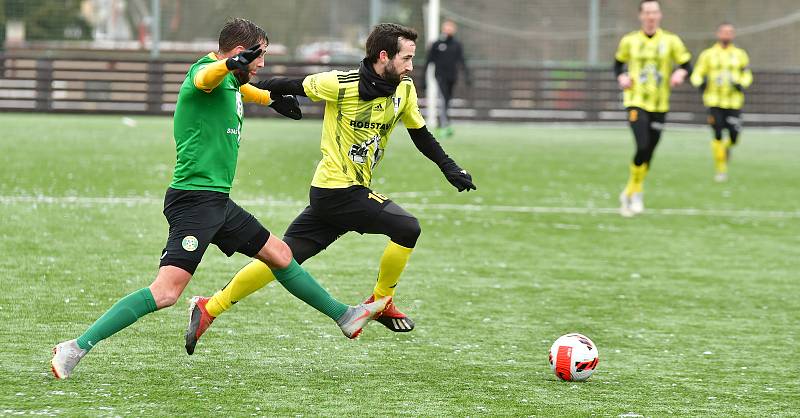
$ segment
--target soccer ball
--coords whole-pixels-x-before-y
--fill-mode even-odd
[[[560,337],[555,341],[550,349],[549,356],[549,360],[553,371],[560,380],[569,381],[583,381],[587,379],[591,376],[599,361],[599,355],[597,347],[588,337],[578,333],[570,333]]]

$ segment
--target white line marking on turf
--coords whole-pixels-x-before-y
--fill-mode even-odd
[[[469,212],[518,213],[541,214],[617,215],[620,211],[616,208],[582,207],[513,206],[507,205],[487,205],[432,203],[408,203],[402,202],[401,206],[415,210],[435,210]],[[112,197],[48,196],[0,196],[0,204],[30,203],[39,204],[108,205],[162,205],[164,199],[144,196]],[[651,215],[674,216],[700,216],[766,218],[800,218],[800,210],[790,211],[714,209],[680,208],[648,208],[643,216]],[[243,206],[260,207],[292,207],[301,208],[307,205],[306,201],[292,200],[258,199],[243,199],[236,201]]]
[[[479,212],[486,211],[491,212],[526,213],[543,214],[547,213],[560,214],[583,214],[587,215],[610,214],[619,214],[619,208],[577,207],[551,207],[529,206],[483,205],[438,204],[403,204],[404,207],[423,210],[427,209],[456,211]],[[733,217],[778,218],[800,218],[800,211],[772,211],[741,209],[743,210],[717,209],[675,208],[654,209],[652,208],[645,211],[645,216],[649,214],[673,216],[710,216]]]

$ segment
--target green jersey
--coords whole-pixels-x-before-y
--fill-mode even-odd
[[[214,54],[210,53],[191,66],[180,89],[174,114],[174,138],[176,145],[177,159],[170,188],[185,190],[205,190],[229,193],[235,175],[243,116],[243,104],[239,82],[232,73],[227,74],[219,85],[209,92],[198,89],[193,82],[196,73],[207,65],[217,61]]]

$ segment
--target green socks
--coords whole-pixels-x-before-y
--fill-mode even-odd
[[[76,340],[80,349],[89,350],[99,342],[111,336],[134,323],[141,317],[157,310],[155,301],[149,288],[143,288],[126,296],[118,301],[107,311]],[[287,268],[273,271],[276,278],[290,293],[334,320],[339,319],[347,310],[348,306],[337,301],[317,283],[315,279],[308,273],[293,259],[291,263]]]
[[[117,302],[93,324],[77,339],[77,343],[80,348],[88,351],[99,342],[111,336],[134,323],[143,316],[155,311],[157,309],[155,301],[149,288],[143,288],[124,297]]]
[[[338,320],[346,311],[348,306],[334,299],[327,291],[323,289],[313,277],[307,272],[292,258],[290,265],[284,269],[276,269],[272,271],[279,283],[296,297],[302,300],[306,303],[334,320]]]

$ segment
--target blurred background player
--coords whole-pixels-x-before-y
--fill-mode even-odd
[[[463,46],[455,37],[457,26],[453,20],[445,20],[442,25],[440,38],[433,43],[428,51],[426,62],[421,73],[423,82],[421,87],[425,88],[425,76],[428,66],[433,64],[435,68],[435,76],[440,94],[438,117],[438,127],[435,136],[448,137],[453,135],[453,130],[448,115],[449,106],[453,95],[454,87],[458,79],[458,67],[463,70],[467,85],[471,85],[471,81],[464,57]]]
[[[721,23],[716,30],[717,42],[700,54],[691,77],[691,83],[702,91],[704,104],[709,110],[708,123],[712,127],[714,136],[711,143],[716,173],[714,179],[720,183],[728,179],[728,163],[730,156],[731,147],[735,145],[742,128],[741,109],[744,103],[744,90],[752,84],[753,78],[749,65],[749,58],[747,52],[733,44],[735,29],[731,23]],[[723,138],[723,130],[728,130],[728,138]]]
[[[460,192],[476,189],[471,176],[451,159],[428,130],[418,107],[416,90],[410,77],[416,46],[417,33],[412,29],[395,24],[383,23],[375,26],[366,41],[366,55],[358,70],[323,72],[296,79],[275,78],[255,84],[274,93],[306,96],[313,100],[326,102],[321,139],[322,158],[317,167],[309,192],[309,204],[288,227],[283,237],[299,264],[318,254],[347,232],[353,231],[363,234],[381,234],[390,238],[380,260],[376,285],[365,303],[392,296],[421,233],[418,219],[387,197],[370,189],[374,169],[384,157],[390,134],[401,120],[419,151],[438,166],[448,181]],[[211,324],[213,320],[236,303],[275,279],[275,275],[263,262],[255,260],[239,271],[225,287],[210,298],[201,298],[193,309],[204,318],[194,330],[192,342],[187,339],[187,351]],[[394,332],[408,332],[415,328],[414,322],[389,301],[376,320]]]
[[[258,259],[272,270],[278,281],[291,293],[336,321],[346,336],[355,338],[368,319],[384,308],[388,298],[372,304],[349,307],[333,299],[292,257],[292,252],[285,243],[267,231],[258,220],[231,200],[229,195],[236,170],[243,118],[243,101],[267,105],[282,103],[281,109],[297,120],[301,115],[296,99],[277,96],[274,100],[268,92],[248,84],[251,76],[264,66],[264,52],[269,42],[263,29],[246,19],[234,19],[225,24],[219,35],[219,50],[206,55],[191,66],[180,88],[174,119],[174,134],[177,158],[172,180],[166,192],[163,212],[169,223],[169,236],[161,257],[158,273],[151,285],[129,294],[118,301],[77,338],[60,343],[54,348],[51,369],[56,378],[63,379],[69,377],[80,360],[98,343],[131,325],[147,314],[174,305],[193,276],[208,246],[214,244],[229,257],[237,252]]]
[[[639,6],[639,19],[641,23],[641,29],[626,35],[620,41],[615,57],[614,71],[619,85],[624,91],[624,105],[628,114],[628,118],[636,143],[636,151],[630,167],[630,174],[628,182],[620,197],[621,206],[620,211],[623,216],[629,217],[644,212],[643,183],[650,166],[654,151],[660,139],[669,107],[670,89],[683,83],[691,71],[690,54],[678,36],[660,28],[662,14],[658,0],[642,0]],[[676,63],[681,68],[674,69]]]

